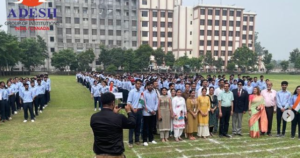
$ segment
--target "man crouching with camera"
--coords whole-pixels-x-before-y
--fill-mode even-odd
[[[128,114],[128,118],[121,114],[119,114],[120,108],[115,107],[115,94],[108,92],[103,94],[101,98],[101,102],[103,106],[103,108],[100,112],[93,114],[91,118],[90,125],[93,131],[94,135],[94,141],[93,150],[96,155],[96,158],[125,158],[124,152],[123,135],[123,129],[134,129],[136,124],[134,116],[131,112],[131,108],[130,105],[125,106],[125,110]]]

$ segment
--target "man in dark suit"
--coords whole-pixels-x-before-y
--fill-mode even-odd
[[[233,90],[234,101],[233,102],[233,108],[232,125],[233,135],[237,135],[242,136],[241,132],[242,126],[242,120],[243,114],[244,114],[248,111],[249,97],[248,92],[245,90],[243,90],[243,81],[238,81],[238,88]]]

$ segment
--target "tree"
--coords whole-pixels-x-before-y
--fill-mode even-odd
[[[32,70],[30,69],[43,64],[46,57],[44,53],[44,51],[39,44],[36,39],[28,38],[26,38],[20,42],[20,46],[23,50],[24,51],[20,54],[21,60],[20,60],[24,66],[28,71],[30,71]]]
[[[214,65],[215,65],[217,70],[221,70],[222,67],[224,62],[223,63],[223,59],[220,57],[219,56],[218,60],[214,61]]]
[[[111,60],[110,60],[112,56],[111,55],[110,53],[109,55],[110,51],[103,45],[100,45],[100,52],[99,56],[98,61],[103,64],[104,71],[106,69],[106,65],[107,66],[110,64]]]
[[[153,55],[155,58],[156,62],[158,66],[163,64],[164,59],[165,55],[164,51],[160,48],[156,49],[158,50],[153,51]]]
[[[233,72],[235,68],[235,64],[234,63],[230,63],[227,65],[227,69],[229,72]]]
[[[243,71],[251,68],[253,69],[257,64],[258,58],[257,53],[254,52],[244,45],[244,46],[237,49],[233,55],[232,59],[233,63],[235,63],[239,68],[243,70]]]
[[[72,50],[68,49],[64,49],[66,50],[62,50],[57,53],[53,53],[53,57],[51,59],[52,63],[52,67],[53,66],[61,71],[64,71],[68,65],[70,68],[72,64],[74,64],[75,61],[76,63],[76,57],[75,53]],[[74,69],[74,67],[71,68]]]
[[[296,68],[298,71],[300,68],[300,56],[298,56],[296,60],[293,62],[295,63],[294,68]]]
[[[46,43],[42,37],[38,35],[37,36],[37,41],[41,49],[41,51],[45,58],[46,58],[50,57],[48,55],[48,51],[47,53],[48,48]]]
[[[124,70],[127,71],[131,72],[139,70],[138,63],[138,61],[136,57],[135,56],[135,52],[131,49],[129,49],[125,51],[124,54],[124,60],[123,62]]]
[[[274,64],[272,62],[272,56],[271,52],[270,54],[268,50],[264,50],[263,54],[264,56],[263,55],[263,60],[262,61],[264,62],[266,70],[267,70],[266,73],[268,74],[270,70],[272,70],[274,68]]]
[[[262,55],[265,48],[261,46],[261,44],[262,43],[258,42],[258,34],[260,33],[256,32],[255,33],[255,42],[254,43],[255,47],[255,51],[260,57]]]
[[[194,57],[190,59],[189,58],[186,64],[190,64],[188,65],[194,70],[200,70],[202,66],[202,60],[204,59],[200,58],[196,58]]]
[[[214,64],[214,60],[212,56],[212,54],[209,50],[205,55],[204,61],[204,65],[207,66],[207,64],[210,68],[211,70]]]
[[[90,68],[89,64],[90,64],[94,61],[95,57],[95,55],[93,51],[93,50],[90,49],[86,51],[77,55],[77,58],[79,69],[80,70],[88,71]]]
[[[166,66],[170,66],[172,69],[173,64],[174,66],[175,61],[175,57],[173,53],[171,52],[167,52],[166,56],[165,57],[165,62]]]
[[[20,54],[22,51],[23,50],[19,47],[19,43],[17,37],[10,35],[3,31],[0,31],[0,75],[2,75],[2,71],[6,68],[10,70],[12,70],[12,67],[15,66],[18,61],[20,61]]]
[[[287,70],[289,65],[289,61],[284,60],[284,62],[283,60],[280,64],[282,68],[282,69],[285,73],[286,71]]]
[[[291,52],[290,53],[289,61],[292,63],[295,63],[299,56],[300,56],[300,52],[298,48],[295,49]]]
[[[139,68],[140,68],[140,70],[147,68],[148,68],[148,67],[150,63],[150,57],[153,52],[153,50],[148,44],[144,44],[142,45],[136,50],[135,51],[135,58],[137,59]]]
[[[112,64],[108,66],[106,71],[109,73],[115,73],[115,72],[118,68],[114,65]]]

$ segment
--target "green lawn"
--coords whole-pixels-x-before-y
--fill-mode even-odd
[[[57,158],[58,157],[67,158],[72,157],[94,157],[92,150],[93,136],[92,131],[89,125],[90,117],[93,113],[93,101],[90,97],[88,90],[76,82],[74,76],[50,76],[52,82],[51,101],[49,105],[43,113],[37,118],[35,123],[28,122],[23,124],[23,112],[19,112],[18,114],[13,116],[13,120],[4,123],[0,123],[0,141],[1,145],[0,152],[0,157],[22,157],[26,158],[36,157],[40,158],[45,157]],[[290,139],[290,123],[288,123],[286,138],[269,137],[265,136],[258,139],[252,139],[247,136],[248,131],[248,115],[245,115],[243,121],[243,137],[235,137],[230,139],[214,137],[206,140],[200,139],[193,141],[185,140],[179,143],[172,141],[168,143],[162,143],[156,138],[159,143],[155,146],[151,144],[147,147],[137,146],[129,150],[125,141],[126,150],[125,155],[130,158],[135,157],[153,157],[157,158],[170,157],[237,157],[299,157],[300,140],[296,139]],[[264,75],[268,78],[272,80],[276,90],[280,89],[280,81],[287,80],[290,84],[288,89],[292,92],[299,83],[299,76],[281,75]],[[273,134],[276,135],[276,120],[274,116],[273,127]],[[128,130],[125,130],[124,140],[128,140]],[[0,78],[1,81],[5,78]]]

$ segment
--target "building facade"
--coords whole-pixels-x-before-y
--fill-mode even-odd
[[[49,19],[54,18],[56,23],[50,26],[50,31],[37,31],[25,30],[19,31],[15,30],[15,26],[8,26],[8,32],[16,36],[21,40],[24,38],[35,38],[38,34],[46,41],[50,58],[45,60],[45,65],[38,69],[49,71],[55,70],[51,65],[51,58],[53,53],[63,49],[72,49],[75,53],[79,53],[89,49],[93,49],[95,53],[96,58],[92,65],[94,71],[101,64],[96,62],[100,52],[99,45],[102,44],[111,48],[116,47],[137,49],[141,44],[149,44],[153,49],[162,48],[166,54],[169,50],[174,53],[176,59],[185,55],[189,57],[199,57],[203,56],[210,51],[215,59],[222,58],[226,67],[236,49],[245,45],[254,51],[255,25],[256,13],[245,12],[243,7],[210,5],[200,5],[192,7],[182,6],[182,0],[47,0],[48,2],[40,5],[36,8],[56,8],[56,17],[51,16]],[[8,16],[10,9],[29,8],[21,4],[15,4],[16,0],[6,0],[7,12]],[[22,65],[20,63],[15,70],[21,70]]]

